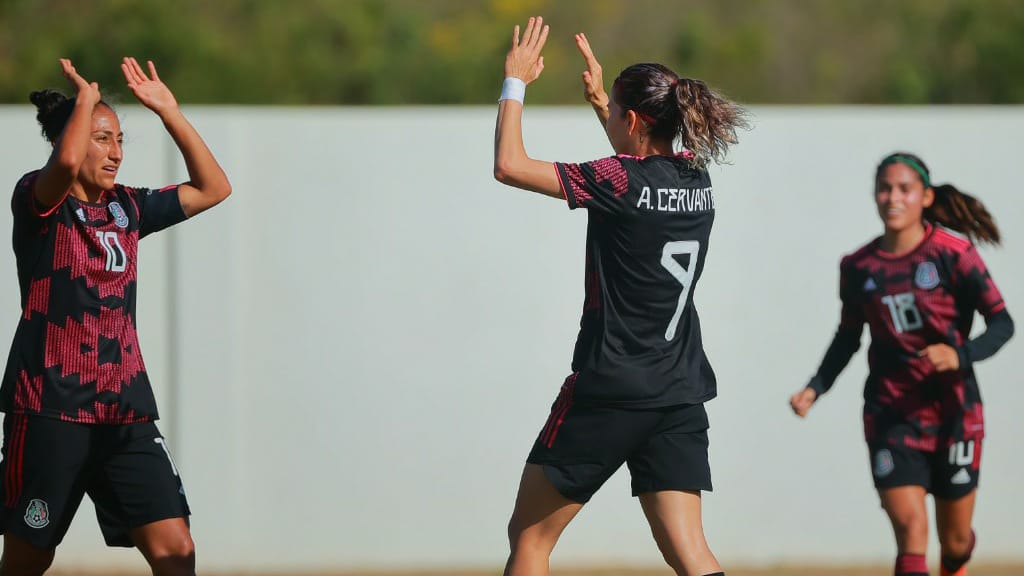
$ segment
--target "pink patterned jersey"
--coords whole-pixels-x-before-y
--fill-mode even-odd
[[[22,312],[8,359],[0,393],[0,410],[17,414],[37,414],[79,423],[122,424],[157,419],[157,410],[139,347],[135,323],[137,249],[140,238],[186,219],[178,198],[177,185],[158,190],[120,186],[104,193],[98,203],[88,203],[69,196],[53,208],[41,212],[31,191],[38,172],[31,172],[20,179],[12,195],[13,239],[21,297]]]
[[[989,322],[1000,315],[1009,320],[1002,297],[978,252],[969,240],[944,228],[928,224],[924,240],[909,253],[896,257],[881,250],[877,239],[842,260],[840,289],[843,310],[836,341],[858,339],[866,322],[872,339],[868,355],[870,373],[864,391],[864,424],[868,442],[896,444],[927,451],[941,450],[960,440],[983,438],[984,426],[980,394],[971,368],[972,358],[970,336],[976,310]],[[942,343],[955,348],[960,358],[960,370],[940,372],[918,353],[927,346]],[[830,351],[811,386],[826,392],[843,366],[838,366]]]

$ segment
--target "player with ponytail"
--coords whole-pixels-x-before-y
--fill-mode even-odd
[[[583,76],[585,98],[595,108],[615,155],[586,163],[551,163],[530,158],[524,148],[521,125],[526,86],[539,76],[544,66],[541,51],[549,31],[540,18],[531,18],[521,40],[517,26],[505,64],[505,81],[499,106],[495,138],[494,175],[502,183],[555,198],[588,212],[585,297],[572,368],[527,459],[509,528],[510,549],[506,575],[547,575],[550,554],[564,528],[608,478],[625,463],[630,469],[633,495],[638,496],[664,558],[677,574],[695,576],[724,574],[704,539],[700,492],[711,488],[705,403],[716,396],[716,378],[702,347],[700,322],[692,299],[703,270],[716,209],[707,164],[723,160],[739,129],[745,127],[744,111],[699,81],[683,78],[660,64],[637,64],[624,69],[614,82],[610,96],[604,90],[601,68],[582,33],[575,38],[587,66]]]
[[[819,369],[808,385],[790,398],[791,408],[803,418],[821,395],[828,391],[860,345],[863,324],[868,324],[871,336],[868,358],[870,371],[864,391],[864,427],[875,485],[894,532],[898,551],[895,569],[896,576],[927,576],[926,554],[928,537],[927,493],[933,494],[941,554],[941,575],[964,576],[975,542],[972,520],[979,477],[984,429],[982,402],[972,365],[993,356],[1012,336],[1015,324],[974,243],[999,244],[1001,235],[991,215],[981,202],[950,184],[934,185],[926,163],[911,153],[899,152],[882,159],[875,173],[875,202],[884,226],[883,234],[840,262],[841,321]],[[987,330],[971,339],[971,329],[976,311],[984,317]]]

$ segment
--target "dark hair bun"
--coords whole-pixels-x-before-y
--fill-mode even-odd
[[[61,105],[69,99],[59,91],[51,89],[30,92],[29,100],[37,107],[40,118],[47,115],[61,106]]]
[[[37,114],[36,118],[42,129],[44,136],[51,142],[55,142],[62,131],[74,107],[74,101],[57,90],[49,89],[30,92],[29,99],[37,107]]]

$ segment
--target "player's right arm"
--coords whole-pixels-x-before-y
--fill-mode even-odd
[[[87,154],[92,128],[92,117],[95,107],[101,100],[98,83],[90,83],[79,75],[69,59],[60,59],[63,75],[76,88],[77,94],[74,109],[53,149],[48,161],[35,180],[32,192],[40,215],[46,215],[64,200],[76,178]]]
[[[790,398],[790,406],[798,416],[804,417],[819,397],[830,389],[839,375],[859,349],[861,344],[861,337],[866,319],[859,303],[853,300],[846,263],[845,259],[840,268],[840,296],[842,303],[841,321],[837,330],[816,373],[807,385]]]
[[[499,103],[499,109],[496,123],[493,173],[495,178],[504,184],[558,198],[563,198],[561,187],[552,163],[530,158],[525,149],[522,134],[522,122],[523,104],[515,99],[502,99]],[[505,79],[518,79],[527,85],[538,77],[543,69],[543,59],[541,51],[546,41],[549,30],[540,17],[530,18],[521,40],[518,25],[514,28],[512,44],[505,61]]]

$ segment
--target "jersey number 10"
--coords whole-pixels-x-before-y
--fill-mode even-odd
[[[127,256],[119,241],[118,234],[112,231],[97,231],[96,234],[100,244],[104,250],[106,257],[104,269],[108,271],[119,272],[125,271],[127,264]]]
[[[913,293],[907,292],[894,295],[888,295],[881,298],[881,302],[889,308],[895,329],[899,333],[903,333],[921,328],[923,324],[922,317],[916,306],[915,299]]]
[[[666,341],[672,341],[675,335],[677,327],[689,296],[693,282],[700,245],[699,241],[673,241],[665,244],[662,251],[661,264],[681,285],[682,289],[675,312],[672,317],[665,334]],[[675,255],[688,254],[690,259],[685,268],[676,260]]]

